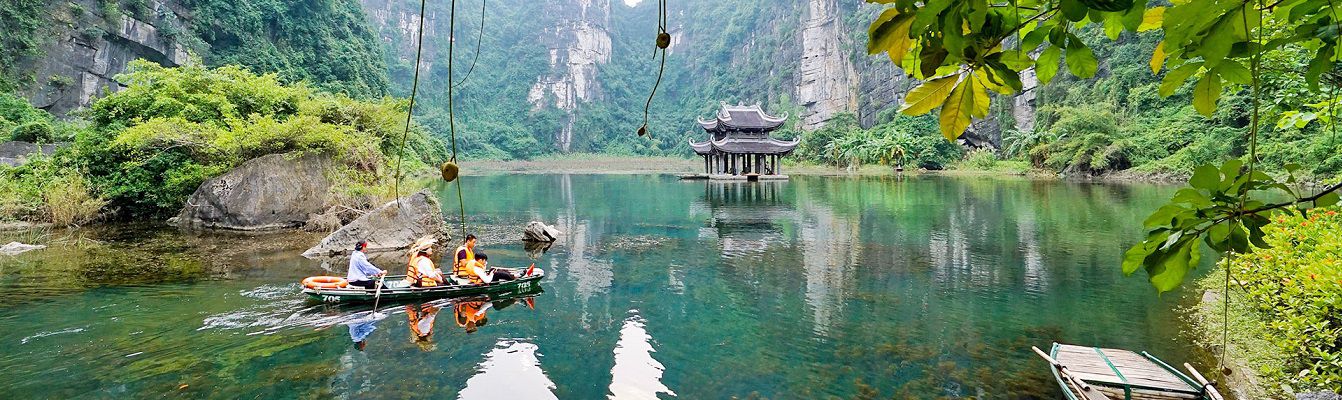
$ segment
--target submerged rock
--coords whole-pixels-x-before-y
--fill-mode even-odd
[[[10,256],[15,255],[29,251],[43,249],[48,246],[42,245],[33,245],[16,242],[11,242],[0,247],[0,255],[8,255]]]
[[[272,154],[250,160],[222,175],[208,180],[194,192],[173,222],[179,226],[243,230],[251,231],[300,227],[306,223],[310,215],[322,212],[325,208],[331,183],[324,173],[330,162],[326,156],[308,155],[293,159],[283,154]]]
[[[0,165],[9,166],[17,166],[25,164],[30,157],[41,155],[48,156],[54,154],[61,144],[37,144],[20,141],[7,141],[0,144]]]
[[[438,201],[429,191],[423,190],[397,200],[389,202],[368,212],[327,236],[317,245],[305,251],[302,255],[311,259],[351,251],[358,240],[368,240],[368,251],[372,252],[394,250],[407,248],[417,239],[426,235],[434,235],[439,239],[439,243],[445,243],[448,239],[445,221]]]
[[[525,226],[523,234],[523,240],[533,242],[553,242],[559,238],[560,231],[553,227],[538,221],[531,221]]]

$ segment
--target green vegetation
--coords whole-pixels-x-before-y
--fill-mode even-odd
[[[52,115],[42,110],[33,108],[26,100],[12,94],[0,93],[0,141],[14,140],[35,143],[50,143],[72,139],[76,130],[81,128],[76,124],[54,120]]]
[[[48,159],[40,159],[17,168],[0,168],[7,175],[5,196],[0,198],[0,215],[7,219],[48,220],[71,225],[86,221],[107,205],[120,214],[162,216],[178,211],[184,201],[201,183],[257,156],[276,153],[315,152],[331,155],[339,166],[329,173],[338,184],[334,198],[345,205],[364,209],[390,196],[391,166],[396,159],[404,124],[405,102],[398,100],[360,101],[341,94],[329,94],[300,85],[283,85],[275,74],[257,76],[235,66],[212,69],[197,66],[166,68],[138,60],[121,79],[127,88],[95,102],[90,113],[91,125],[74,133],[73,144]],[[443,144],[418,128],[412,130],[406,145],[406,171],[422,170],[444,159]]]
[[[12,91],[18,87],[22,79],[18,64],[23,57],[38,54],[39,36],[37,32],[45,23],[43,11],[45,2],[37,0],[0,0],[0,32],[5,32],[0,37],[0,94]]]
[[[284,82],[306,81],[325,91],[347,94],[356,98],[375,98],[387,94],[388,82],[385,65],[381,60],[381,47],[358,2],[349,0],[314,0],[297,2],[276,0],[185,0],[183,4],[193,12],[193,34],[209,45],[204,59],[208,65],[243,65],[253,70],[278,74]]]
[[[1307,217],[1298,215],[1280,215],[1266,229],[1264,240],[1271,247],[1231,259],[1228,267],[1233,271],[1235,283],[1229,286],[1234,306],[1231,310],[1231,347],[1264,381],[1261,390],[1275,391],[1283,385],[1297,390],[1342,390],[1342,217],[1337,206],[1311,211]],[[1223,315],[1211,315],[1201,319],[1199,325],[1203,332],[1220,340]],[[1205,289],[1225,292],[1225,275],[1214,273],[1198,282]],[[1217,305],[1206,309],[1219,314],[1222,306]]]
[[[943,169],[961,158],[960,147],[928,133],[932,131],[930,118],[895,116],[891,120],[864,130],[858,123],[855,116],[849,113],[839,114],[823,128],[803,135],[802,143],[795,154],[800,160],[844,167],[858,167],[865,164],[888,165],[908,168]]]

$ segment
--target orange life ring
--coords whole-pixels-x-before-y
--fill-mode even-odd
[[[343,288],[348,286],[348,281],[344,278],[332,276],[314,276],[303,279],[302,283],[305,288],[316,289],[326,289]]]

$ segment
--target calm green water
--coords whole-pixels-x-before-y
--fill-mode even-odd
[[[564,237],[535,263],[549,272],[542,293],[529,300],[493,301],[482,314],[461,310],[485,305],[443,301],[382,306],[380,319],[368,307],[333,307],[305,302],[296,283],[304,276],[326,273],[321,263],[296,256],[321,235],[293,233],[257,236],[186,233],[163,227],[123,226],[0,238],[58,242],[53,248],[0,260],[0,397],[412,398],[793,398],[1058,398],[1046,366],[1027,349],[1055,341],[1148,350],[1176,364],[1193,357],[1181,343],[1178,308],[1188,295],[1176,292],[1158,298],[1142,277],[1123,278],[1117,264],[1125,245],[1138,239],[1142,217],[1171,193],[1171,188],[941,177],[897,178],[797,177],[783,184],[684,183],[667,176],[613,175],[527,175],[464,178],[472,227],[494,264],[523,266],[531,261],[517,240],[522,223],[537,218],[557,225]],[[456,214],[455,189],[440,190],[448,214]],[[461,313],[488,318],[468,330],[457,323]],[[361,352],[350,336],[373,327]],[[416,341],[410,325],[431,333],[429,341]]]

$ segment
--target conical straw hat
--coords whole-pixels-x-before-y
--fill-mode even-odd
[[[426,249],[431,247],[437,243],[437,239],[431,236],[424,236],[414,242],[409,249],[409,254],[415,254],[420,252]]]

